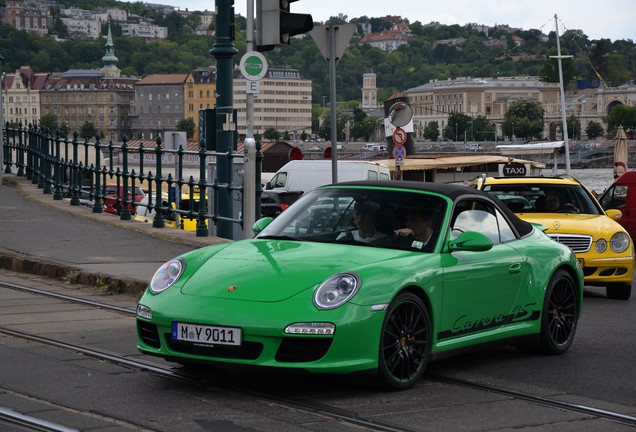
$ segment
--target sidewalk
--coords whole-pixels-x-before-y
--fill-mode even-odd
[[[68,280],[85,285],[109,287],[116,292],[140,293],[144,290],[157,268],[169,259],[196,248],[227,241],[217,237],[196,237],[195,233],[169,228],[153,228],[152,224],[135,221],[123,221],[113,214],[93,214],[91,208],[83,206],[71,206],[68,199],[54,200],[52,194],[46,194],[28,179],[11,174],[2,174],[2,184],[0,188],[0,268]]]

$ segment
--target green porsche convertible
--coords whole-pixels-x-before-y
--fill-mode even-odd
[[[328,374],[369,373],[382,388],[396,390],[409,388],[420,379],[430,361],[485,344],[504,343],[552,354],[564,354],[572,343],[582,308],[583,276],[573,250],[547,237],[540,228],[518,218],[497,198],[460,185],[389,181],[366,181],[324,186],[304,195],[277,218],[262,218],[254,224],[255,238],[201,248],[171,260],[158,269],[137,307],[138,350],[182,364],[223,363],[295,369]]]

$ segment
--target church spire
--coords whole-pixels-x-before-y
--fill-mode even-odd
[[[120,69],[116,66],[118,59],[114,53],[114,46],[112,38],[111,28],[109,23],[108,30],[107,41],[105,45],[106,49],[106,54],[101,58],[104,63],[104,67],[101,69],[105,76],[112,77],[120,77]]]

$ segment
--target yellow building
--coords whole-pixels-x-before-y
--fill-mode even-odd
[[[205,109],[210,109],[215,107],[216,77],[216,67],[205,67],[196,69],[187,74],[185,83],[184,108],[184,119],[190,118],[194,121],[195,127],[193,139],[199,141],[199,111]]]

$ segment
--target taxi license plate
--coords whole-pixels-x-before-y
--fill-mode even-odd
[[[230,327],[225,327],[198,325],[187,323],[172,322],[172,339],[187,342],[198,344],[213,345],[220,345],[241,346],[242,333],[240,328]]]

